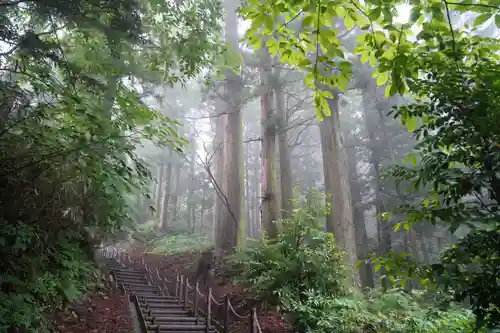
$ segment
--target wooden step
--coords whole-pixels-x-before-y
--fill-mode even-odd
[[[205,318],[187,317],[177,317],[174,316],[170,317],[148,317],[149,319],[143,318],[151,325],[203,325],[207,322]]]
[[[179,308],[184,308],[184,305],[176,303],[158,304],[150,305],[152,304],[144,303],[140,303],[140,306],[146,309],[160,309]]]
[[[120,284],[124,287],[126,287],[130,289],[145,290],[159,290],[159,288],[160,287],[147,284],[133,284],[125,282],[121,282],[123,283],[118,283]]]
[[[145,296],[143,295],[139,296],[138,294],[138,298],[144,300],[177,300],[179,299],[173,296]]]
[[[147,284],[150,282],[145,278],[133,278],[135,279],[128,278],[124,278],[120,276],[117,276],[116,279],[116,281],[123,281],[123,283],[130,282],[130,283],[141,284]]]
[[[148,325],[148,329],[153,331],[154,332],[187,332],[203,332],[207,329],[205,325]],[[215,330],[214,326],[209,327],[210,332]]]
[[[165,304],[179,304],[183,303],[179,300],[177,299],[152,299],[148,300],[142,299],[139,298],[139,302],[152,305]]]
[[[149,273],[145,270],[132,270],[128,268],[116,268],[111,270],[116,274],[119,274],[129,276],[137,276],[141,275],[144,276]]]
[[[153,287],[157,288],[159,286],[154,286],[147,283],[137,283],[133,281],[125,281],[120,284],[123,284],[124,286],[133,287]]]
[[[203,317],[196,317],[190,316],[186,317],[172,316],[158,316],[154,317],[150,316],[146,316],[144,320],[152,320],[165,322],[168,321],[178,321],[189,322],[204,321],[207,319]]]
[[[171,308],[169,309],[152,309],[142,310],[142,313],[146,316],[155,316],[161,317],[159,316],[165,317],[187,315],[191,312],[190,311],[177,308]]]
[[[116,274],[129,275],[144,275],[148,273],[144,270],[137,270],[121,269],[117,269],[112,271]]]

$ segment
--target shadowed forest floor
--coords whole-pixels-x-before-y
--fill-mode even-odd
[[[113,293],[111,288],[107,287],[104,289],[100,290],[89,296],[85,299],[74,303],[67,308],[64,312],[62,311],[57,312],[52,315],[52,321],[54,324],[54,332],[61,333],[134,333],[133,325],[130,314],[127,298]]]

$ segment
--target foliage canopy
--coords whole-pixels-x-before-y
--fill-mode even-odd
[[[145,139],[175,148],[183,147],[185,140],[177,134],[178,123],[147,107],[142,100],[140,85],[174,83],[195,75],[217,55],[220,9],[216,1],[195,2],[190,0],[181,4],[140,1],[6,1],[0,5],[2,28],[0,34],[4,47],[0,56],[0,185],[2,189],[0,196],[1,223],[0,236],[2,273],[0,277],[0,331],[8,331],[15,327],[28,332],[36,332],[46,324],[44,313],[56,306],[61,306],[84,293],[94,275],[94,267],[90,262],[95,246],[122,226],[131,217],[127,197],[131,191],[144,190],[151,177],[146,164],[136,155],[135,146]],[[180,30],[163,33],[176,24]]]
[[[265,38],[267,47],[272,55],[280,54],[280,61],[305,72],[304,84],[315,90],[315,99],[318,118],[331,112],[324,98],[333,98],[332,93],[318,87],[335,88],[345,92],[350,83],[353,72],[350,60],[352,53],[360,57],[360,61],[376,68],[373,74],[380,86],[385,85],[386,97],[408,92],[408,80],[417,78],[425,61],[438,62],[444,58],[453,58],[460,61],[467,56],[498,59],[499,44],[497,39],[483,38],[474,34],[480,31],[484,23],[493,21],[500,26],[500,5],[488,0],[474,1],[410,1],[409,5],[410,17],[408,22],[398,22],[398,5],[408,5],[407,1],[400,0],[378,1],[337,0],[301,1],[268,0],[264,1],[252,0],[240,11],[243,17],[251,21],[251,25],[244,38],[255,50],[263,47],[261,40]],[[452,16],[455,11],[466,15],[479,14],[471,26],[460,30],[453,27]],[[357,33],[354,50],[348,50],[343,46],[342,38],[351,33]],[[463,47],[462,39],[472,35],[473,50]]]

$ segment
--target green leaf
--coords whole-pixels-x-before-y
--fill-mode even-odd
[[[347,75],[351,75],[352,73],[352,63],[348,61],[341,61],[338,67],[341,71],[343,73]]]
[[[386,85],[385,92],[385,98],[389,98],[393,96],[391,95],[392,87],[392,83],[390,83]]]
[[[496,14],[498,15],[495,15],[495,24],[498,29],[500,29],[500,14]]]
[[[304,76],[304,83],[306,87],[313,89],[315,88],[315,82],[314,84],[315,78],[313,73],[309,73]]]
[[[344,18],[344,24],[347,29],[350,30],[354,27],[355,23],[354,19],[348,15],[347,14]]]
[[[418,119],[415,117],[408,117],[404,120],[405,124],[405,127],[409,130],[407,131],[412,132],[414,131],[418,128],[419,124]]]
[[[376,84],[379,86],[382,86],[388,82],[389,76],[387,72],[382,72],[377,78]]]
[[[476,27],[483,24],[484,23],[493,16],[492,15],[491,13],[484,13],[480,15],[475,19],[475,20],[473,24],[474,27]]]
[[[276,40],[274,39],[270,39],[266,44],[268,48],[270,55],[274,57],[275,56],[277,55],[278,51],[278,45]]]
[[[421,15],[421,11],[420,7],[414,7],[411,9],[410,16],[410,22],[413,23],[417,22]]]

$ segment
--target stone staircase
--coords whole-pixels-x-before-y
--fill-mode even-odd
[[[137,312],[137,316],[142,333],[168,333],[215,333],[216,331],[213,325],[207,325],[207,320],[203,317],[193,315],[192,311],[182,302],[180,298],[173,296],[169,296],[151,279],[149,273],[144,269],[132,268],[121,264],[113,258],[104,258],[104,263],[112,276],[117,287],[128,295],[130,300],[135,306]]]

